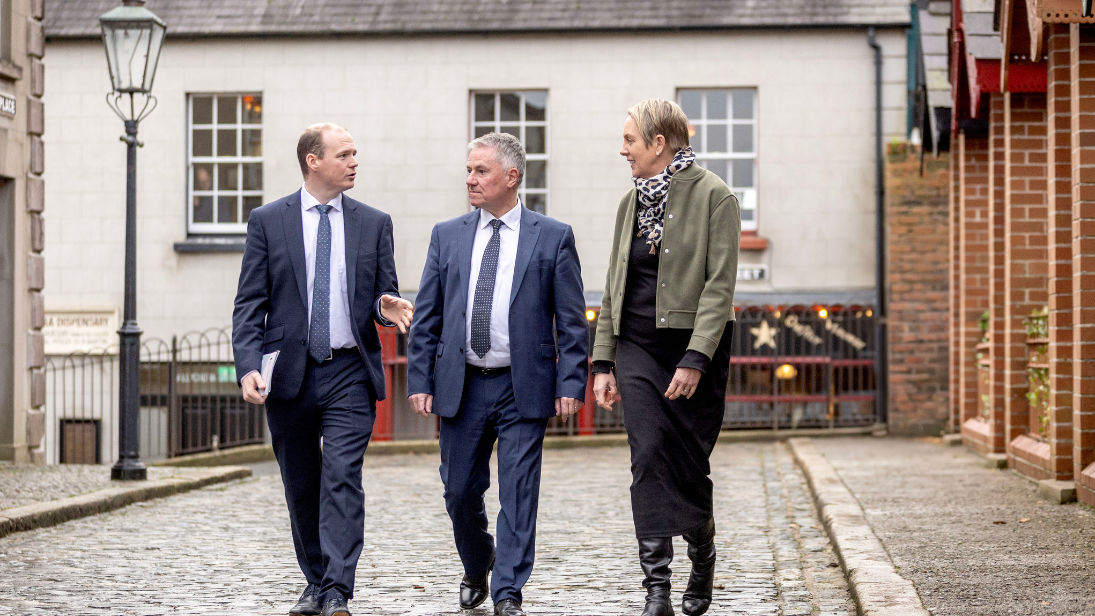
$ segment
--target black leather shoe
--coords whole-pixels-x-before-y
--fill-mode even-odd
[[[486,573],[481,576],[471,576],[465,575],[462,580],[459,587],[460,593],[459,599],[461,608],[467,610],[474,609],[483,603],[489,595],[488,580],[496,559],[493,556],[488,567]]]
[[[494,605],[494,612],[495,616],[526,616],[526,614],[523,610],[520,603],[513,599],[505,599]]]
[[[639,548],[640,564],[645,575],[643,586],[647,588],[646,604],[641,616],[673,616],[674,612],[670,601],[671,575],[670,565],[673,558],[672,537],[665,538],[639,538]]]
[[[337,596],[328,600],[323,607],[322,616],[352,616],[347,606],[347,602],[345,598],[341,596]]]
[[[713,519],[690,532],[685,534],[684,538],[689,545],[688,550],[688,555],[693,564],[687,587],[683,594],[682,611],[687,616],[699,616],[705,613],[709,608],[712,600],[713,582],[716,559],[716,552],[714,543],[715,529]]]
[[[313,616],[318,615],[322,612],[319,603],[319,586],[312,584],[308,584],[296,604],[289,611],[289,616]]]

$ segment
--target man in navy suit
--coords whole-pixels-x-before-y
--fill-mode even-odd
[[[398,296],[391,217],[342,194],[354,186],[357,165],[354,141],[346,130],[333,124],[317,124],[306,129],[298,141],[297,156],[305,180],[301,190],[254,210],[248,220],[246,244],[233,316],[233,350],[244,398],[255,405],[265,403],[275,456],[281,469],[297,560],[308,584],[290,615],[351,616],[346,603],[353,595],[355,571],[363,544],[364,508],[362,462],[375,418],[375,402],[386,397],[380,342],[374,321],[406,331],[412,316],[411,304]],[[259,373],[263,355],[279,351],[268,385]]]
[[[579,261],[571,227],[524,208],[517,193],[525,170],[525,151],[512,135],[491,133],[469,143],[466,185],[474,212],[434,226],[415,308],[415,321],[408,343],[408,395],[417,413],[440,415],[441,474],[445,488],[444,495],[464,573],[460,588],[460,606],[468,610],[481,604],[490,592],[496,615],[521,616],[522,588],[532,572],[543,438],[550,416],[566,418],[580,409],[587,381],[588,329]],[[497,544],[489,532],[483,496],[490,483],[489,462],[496,439],[498,446],[498,483],[501,510],[497,522]]]

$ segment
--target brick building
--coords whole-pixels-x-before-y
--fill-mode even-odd
[[[1081,16],[1082,3],[1059,0],[1004,0],[996,3],[966,0],[953,4],[950,77],[953,102],[949,224],[951,297],[949,309],[951,422],[968,446],[987,455],[1006,456],[1008,466],[1035,480],[1074,482],[1080,500],[1095,505],[1095,223],[1095,47],[1095,18]]]

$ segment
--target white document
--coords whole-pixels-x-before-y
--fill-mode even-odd
[[[280,351],[275,351],[268,354],[263,354],[261,362],[260,375],[266,387],[259,392],[262,396],[268,396],[271,386],[271,379],[274,367]]]

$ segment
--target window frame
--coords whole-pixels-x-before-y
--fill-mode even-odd
[[[237,236],[246,235],[247,220],[232,223],[216,222],[195,222],[193,202],[196,192],[202,196],[212,196],[214,221],[218,212],[217,198],[221,194],[237,196],[237,213],[242,217],[245,197],[258,197],[262,201],[265,190],[265,145],[266,137],[263,122],[252,124],[243,122],[243,98],[250,95],[265,100],[263,91],[229,91],[225,92],[187,92],[186,97],[186,166],[185,217],[188,236]],[[218,165],[237,164],[262,164],[262,188],[257,190],[244,190],[242,167],[238,180],[238,188],[233,191],[221,191],[217,186]],[[194,124],[193,119],[193,105],[195,98],[210,97],[214,99],[213,124]],[[195,128],[211,130],[213,135],[213,156],[195,156],[193,152],[193,137]],[[217,156],[216,143],[217,132],[229,127],[235,130],[237,156]],[[243,156],[243,130],[259,130],[263,156]],[[214,169],[210,190],[196,191],[194,185],[195,164],[212,164]],[[219,99],[233,97],[236,102],[236,124],[219,124],[217,116]]]
[[[469,89],[469,124],[469,141],[476,139],[476,128],[489,127],[496,132],[501,132],[502,125],[511,126],[518,126],[521,133],[518,137],[525,146],[526,127],[544,127],[544,153],[529,153],[526,145],[526,163],[541,161],[545,163],[544,184],[543,188],[527,188],[527,167],[518,191],[522,202],[528,208],[527,194],[542,194],[544,198],[544,209],[541,213],[547,216],[551,208],[551,176],[550,145],[551,115],[550,92],[548,88],[527,88],[523,89]],[[494,121],[476,121],[475,96],[486,94],[494,94]],[[520,96],[520,120],[501,120],[501,96],[505,94],[515,94]],[[528,93],[544,94],[544,120],[527,120],[525,99]]]
[[[701,118],[689,117],[690,127],[694,133],[692,138],[701,133],[703,151],[692,142],[698,164],[702,164],[704,160],[753,160],[752,188],[732,186],[733,172],[729,163],[727,173],[728,185],[738,198],[742,211],[749,210],[753,213],[752,220],[741,219],[742,232],[755,233],[759,227],[760,202],[759,195],[759,89],[755,86],[720,86],[718,87],[678,87],[676,93],[676,102],[681,105],[682,93],[689,91],[696,91],[705,93],[701,98]],[[733,91],[748,90],[752,92],[752,118],[743,120],[733,118]],[[725,91],[728,104],[725,119],[709,120],[707,107],[708,103],[706,93],[712,91]],[[727,152],[706,152],[706,141],[709,134],[708,125],[727,125]],[[752,125],[752,151],[747,153],[733,151],[733,125]],[[695,128],[703,127],[702,133]],[[749,191],[751,195],[747,195],[744,191]]]

